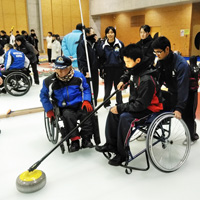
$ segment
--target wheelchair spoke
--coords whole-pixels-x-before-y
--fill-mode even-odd
[[[165,115],[164,115],[160,118],[158,118],[158,122],[156,122],[156,125],[152,126],[151,131],[148,136],[147,141],[147,150],[151,161],[154,166],[160,170],[166,172],[171,172],[176,170],[182,166],[182,165],[186,160],[189,154],[190,146],[188,145],[182,145],[185,140],[189,141],[190,137],[189,132],[185,123],[181,120],[176,119],[172,114],[167,114]]]

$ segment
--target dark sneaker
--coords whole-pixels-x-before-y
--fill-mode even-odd
[[[116,156],[110,160],[109,160],[108,164],[115,166],[119,166],[120,164],[126,160],[125,157],[120,156],[122,155],[116,154]]]
[[[1,94],[6,94],[6,92],[5,88],[4,88],[0,90],[0,94],[3,93]]]
[[[82,148],[93,148],[94,146],[90,139],[82,139]]]
[[[79,150],[80,148],[79,140],[74,140],[76,141],[72,141],[70,146],[69,149],[70,154],[71,152],[75,152]]]
[[[96,151],[104,153],[102,152],[113,152],[113,153],[117,152],[116,148],[114,148],[114,147],[110,145],[105,143],[104,145],[100,146],[96,146],[95,149]]]

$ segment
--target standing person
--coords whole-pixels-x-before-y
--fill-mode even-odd
[[[105,90],[104,101],[108,96],[109,98],[112,88],[114,82],[114,84],[115,89],[117,89],[117,85],[119,82],[120,78],[124,71],[124,64],[122,59],[120,55],[120,51],[124,46],[124,45],[121,41],[116,38],[116,30],[113,26],[108,26],[105,30],[105,34],[106,38],[102,45],[102,51],[100,54],[100,59],[105,61],[103,63],[104,74],[105,72],[104,81],[104,86]],[[117,104],[121,104],[122,102],[122,95],[120,91],[116,96],[116,100]],[[111,101],[109,100],[104,106],[104,107],[109,109],[110,107]]]
[[[64,127],[65,131],[61,134],[63,138],[73,129],[77,126],[77,121],[79,118],[80,122],[84,120],[88,113],[93,110],[91,103],[91,95],[90,88],[85,79],[84,75],[78,71],[74,70],[71,65],[71,61],[69,57],[59,56],[56,60],[54,65],[55,69],[55,73],[46,78],[43,82],[43,87],[40,93],[40,98],[45,111],[50,119],[55,116],[53,110],[53,106],[50,100],[52,98],[58,106],[63,117]],[[80,143],[79,141],[82,136],[82,148],[92,148],[93,146],[91,139],[93,131],[92,123],[91,119],[87,119],[81,126],[81,130],[74,131],[71,137],[71,145],[69,148],[69,152],[74,152],[80,150]]]
[[[53,34],[52,37],[52,50],[51,61],[54,62],[55,62],[56,58],[59,56],[61,56],[61,46],[60,41],[57,40],[56,35]]]
[[[15,36],[13,35],[13,31],[10,31],[10,44],[13,45],[15,44]]]
[[[36,54],[37,60],[37,64],[39,64],[39,52],[38,45],[39,41],[34,29],[31,29],[31,33],[30,36],[34,42],[34,46],[38,53]]]
[[[96,146],[95,149],[100,152],[113,152],[117,155],[107,163],[111,164],[109,165],[117,166],[126,160],[127,154],[125,147],[125,143],[128,138],[133,127],[136,121],[140,121],[140,119],[153,113],[154,112],[158,112],[164,108],[161,102],[161,93],[159,85],[157,85],[156,77],[156,70],[151,68],[146,60],[143,60],[143,54],[141,50],[138,46],[134,44],[130,44],[122,50],[123,58],[126,64],[127,71],[120,79],[118,86],[117,85],[118,91],[125,86],[123,85],[130,81],[130,93],[129,102],[120,104],[111,108],[108,115],[105,129],[106,143],[102,146]]]
[[[26,41],[27,41],[34,46],[34,39],[30,36],[28,35],[27,31],[23,30],[22,29],[21,33],[24,37]]]
[[[193,110],[194,104],[190,97],[188,99],[189,93],[189,89],[190,69],[188,64],[186,60],[181,56],[172,52],[170,41],[166,37],[162,36],[157,38],[152,44],[152,48],[154,49],[154,53],[158,56],[158,61],[156,67],[159,72],[159,81],[161,85],[165,85],[168,89],[168,92],[163,92],[163,96],[165,100],[164,105],[164,110],[169,110],[173,109],[175,117],[179,119],[183,119],[187,125],[190,132],[192,143],[199,139],[199,137],[195,129],[195,123],[192,112],[188,112],[188,110]],[[192,119],[192,124],[191,122]]]
[[[3,48],[5,44],[9,44],[10,42],[10,38],[3,29],[2,31],[1,29],[0,34],[0,44]]]
[[[20,36],[20,33],[17,29],[15,37]]]
[[[16,49],[19,51],[23,52],[27,57],[30,61],[30,62],[32,69],[33,73],[34,81],[36,85],[39,85],[39,78],[37,68],[37,59],[32,45],[24,39],[24,36],[20,35],[22,36],[17,36],[16,39]]]
[[[70,33],[64,36],[63,40],[62,41],[62,50],[65,57],[69,57],[72,61],[72,66],[74,67],[78,67],[77,56],[77,48],[78,44],[77,43],[79,40],[80,36],[82,33],[82,24],[80,23],[76,25],[76,30],[74,30]]]
[[[48,60],[49,64],[51,64],[51,60],[52,46],[52,32],[48,32],[48,34],[46,38],[47,44],[47,50]]]
[[[153,40],[150,34],[151,29],[150,26],[146,25],[142,25],[144,26],[141,26],[139,32],[140,30],[140,36],[141,40],[137,43],[136,44],[142,48],[142,53],[143,51],[144,58],[149,60],[149,65],[154,64],[155,56],[153,52],[153,47],[152,49],[151,45],[153,41]]]
[[[95,105],[97,105],[97,100],[99,88],[99,79],[98,70],[100,65],[99,63],[97,51],[101,47],[96,34],[95,33],[93,28],[91,26],[90,28],[86,28],[85,32],[86,34],[86,40],[88,52],[89,62],[90,63],[91,77],[93,88]],[[79,70],[83,73],[86,78],[89,85],[90,85],[89,73],[87,60],[86,57],[85,45],[84,40],[80,38],[80,40],[77,49],[77,54],[78,66]]]

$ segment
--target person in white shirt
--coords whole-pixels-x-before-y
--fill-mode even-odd
[[[52,32],[48,32],[48,34],[46,38],[47,44],[47,48],[48,62],[51,63],[51,59],[52,47]]]

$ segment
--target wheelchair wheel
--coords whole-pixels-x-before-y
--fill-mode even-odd
[[[152,164],[159,170],[163,172],[172,172],[178,169],[184,164],[188,157],[190,149],[190,136],[189,131],[186,125],[183,120],[179,120],[175,118],[173,113],[165,113],[160,115],[156,118],[154,120],[151,124],[148,130],[147,135],[147,149],[148,155]],[[184,141],[186,141],[186,145],[183,144]]]
[[[58,118],[55,118],[51,123],[50,120],[47,116],[45,111],[44,113],[44,120],[46,133],[48,140],[54,144],[56,144],[58,140],[59,130]]]
[[[31,84],[29,79],[28,76],[21,72],[13,72],[9,74],[8,75],[4,81],[5,90],[10,94],[14,96],[20,96],[24,95],[29,91]]]

